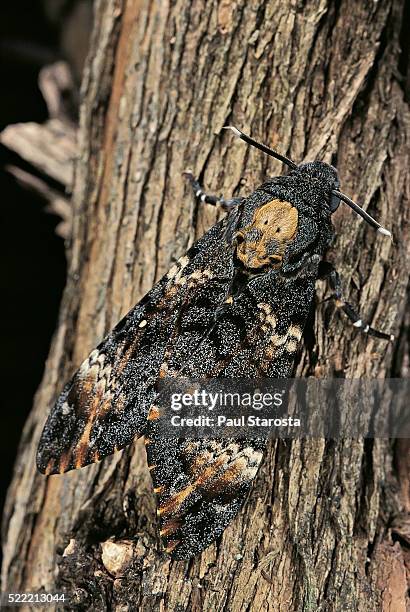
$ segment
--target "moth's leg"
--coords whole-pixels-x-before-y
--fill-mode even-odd
[[[192,174],[188,172],[182,173],[189,181],[192,187],[195,197],[201,201],[215,206],[220,206],[223,210],[228,211],[240,204],[244,199],[243,197],[233,198],[226,200],[222,197],[206,194],[202,189],[198,181],[194,178]]]
[[[357,312],[343,297],[340,277],[337,271],[331,263],[323,261],[319,265],[319,278],[327,280],[330,288],[333,292],[329,299],[334,299],[336,306],[345,313],[355,327],[364,333],[383,339],[391,341],[394,341],[394,336],[380,331],[373,328],[369,325],[365,323]]]

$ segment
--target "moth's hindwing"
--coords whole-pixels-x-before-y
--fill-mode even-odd
[[[188,251],[135,307],[126,315],[106,338],[85,360],[61,394],[45,425],[38,448],[37,459],[38,470],[47,474],[61,473],[88,465],[126,446],[145,431],[148,411],[154,396],[154,386],[158,376],[164,375],[163,365],[166,354],[172,352],[172,345],[180,334],[180,320],[185,304],[189,303],[196,295],[199,300],[203,295],[207,307],[213,310],[223,295],[226,279],[218,280],[226,271],[221,263],[226,261],[226,256],[221,251],[227,247],[224,239],[227,223],[225,219],[212,228]],[[196,325],[201,330],[201,320]]]

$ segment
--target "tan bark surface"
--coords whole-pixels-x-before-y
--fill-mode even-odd
[[[408,445],[385,440],[301,441],[272,443],[246,506],[218,543],[190,562],[172,562],[160,550],[156,528],[155,506],[143,447],[140,443],[96,465],[64,476],[43,477],[35,471],[35,451],[44,420],[65,380],[118,320],[216,218],[212,207],[196,206],[180,173],[189,168],[212,193],[249,194],[265,175],[282,172],[281,165],[236,141],[220,128],[232,123],[298,161],[318,158],[338,165],[343,189],[394,232],[394,243],[376,234],[342,205],[334,218],[339,233],[331,257],[343,276],[345,292],[372,324],[399,335],[394,346],[358,335],[327,301],[316,309],[315,338],[303,352],[297,373],[321,376],[380,377],[398,374],[408,350],[404,317],[409,261],[409,164],[410,116],[398,72],[401,49],[399,43],[404,1],[244,0],[150,2],[146,0],[97,0],[91,49],[84,77],[79,148],[73,199],[75,213],[69,257],[68,281],[44,378],[24,431],[4,518],[3,590],[68,589],[73,595],[71,609],[216,610],[406,610],[408,556],[405,523],[409,510]],[[389,528],[397,516],[396,530]]]

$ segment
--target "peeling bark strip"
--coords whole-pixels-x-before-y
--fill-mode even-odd
[[[264,175],[281,172],[280,165],[218,131],[230,122],[296,160],[319,158],[337,164],[344,190],[394,232],[395,244],[377,237],[344,206],[337,211],[339,236],[331,257],[343,275],[345,292],[373,324],[400,334],[395,360],[394,349],[348,330],[329,302],[319,306],[311,338],[298,366],[298,375],[377,377],[400,373],[398,356],[407,350],[403,320],[409,264],[409,169],[410,114],[398,77],[403,0],[278,1],[246,0],[150,2],[146,0],[96,0],[95,25],[83,86],[80,140],[74,192],[75,217],[70,258],[70,274],[44,378],[23,434],[14,479],[10,489],[3,523],[4,537],[3,590],[14,591],[67,588],[83,609],[216,610],[404,610],[406,605],[405,565],[410,555],[402,527],[391,536],[386,529],[393,517],[408,512],[408,499],[397,479],[407,461],[393,461],[393,445],[387,440],[370,440],[277,442],[271,446],[247,505],[219,542],[190,563],[172,562],[159,551],[155,533],[154,500],[141,444],[81,471],[46,479],[35,472],[35,450],[45,417],[63,383],[102,336],[215,218],[215,210],[195,207],[180,173],[188,169],[200,177],[209,190],[226,194],[249,193]]]

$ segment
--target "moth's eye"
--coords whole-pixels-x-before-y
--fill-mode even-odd
[[[267,218],[264,222],[264,225],[267,225],[269,221]]]
[[[331,194],[330,201],[330,205],[331,213],[335,212],[337,209],[340,203],[340,199],[336,196],[337,195]]]
[[[276,229],[276,233],[280,233],[280,231],[281,231],[279,227]]]

